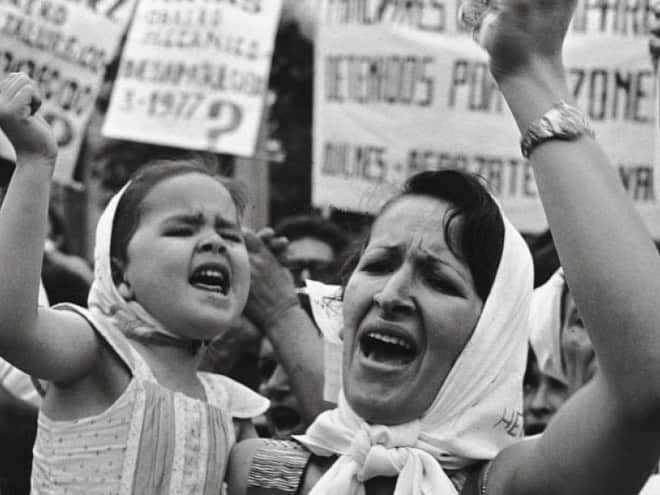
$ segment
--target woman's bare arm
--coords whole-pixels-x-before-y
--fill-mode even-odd
[[[530,156],[540,194],[566,276],[599,358],[600,375],[570,400],[551,423],[541,439],[522,443],[501,454],[493,468],[489,489],[490,493],[510,494],[636,494],[660,456],[660,277],[660,258],[650,237],[623,188],[612,166],[597,142],[588,136],[571,141],[552,140],[539,145]],[[574,0],[505,0],[494,3],[493,22],[484,25],[480,38],[491,55],[491,69],[522,133],[555,104],[562,100],[573,104],[566,84],[562,55],[563,40],[575,6]]]

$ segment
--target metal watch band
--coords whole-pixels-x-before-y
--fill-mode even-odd
[[[586,116],[577,108],[570,105],[563,101],[557,103],[540,118],[531,124],[521,139],[521,152],[524,157],[528,158],[534,149],[540,144],[546,141],[554,139],[565,140],[574,140],[584,135],[587,135],[593,138],[595,134]]]

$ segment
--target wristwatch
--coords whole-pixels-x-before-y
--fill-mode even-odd
[[[557,103],[540,118],[531,124],[521,139],[521,152],[524,157],[528,158],[533,150],[540,144],[546,141],[555,139],[564,140],[574,140],[582,136],[587,135],[593,138],[595,134],[591,126],[587,117],[577,108],[570,105],[563,101]]]

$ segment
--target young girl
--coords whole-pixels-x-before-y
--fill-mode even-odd
[[[250,417],[263,413],[268,401],[222,376],[196,373],[203,343],[221,333],[242,311],[249,291],[250,269],[240,225],[240,205],[236,192],[193,161],[160,161],[138,173],[110,202],[99,222],[95,252],[95,276],[89,299],[89,311],[73,305],[36,308],[43,243],[46,231],[50,180],[57,152],[53,136],[45,121],[35,112],[40,102],[34,83],[23,74],[12,74],[0,82],[0,126],[16,149],[16,169],[0,213],[0,261],[4,271],[0,284],[0,353],[9,361],[33,376],[50,381],[39,417],[32,474],[32,493],[219,494],[230,447],[236,439],[252,435]]]

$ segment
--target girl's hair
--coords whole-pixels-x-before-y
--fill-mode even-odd
[[[130,183],[119,200],[113,221],[110,252],[113,282],[118,285],[122,280],[121,266],[125,266],[127,259],[127,247],[141,220],[143,201],[150,191],[157,185],[167,179],[188,174],[199,174],[207,176],[221,183],[228,191],[236,207],[239,222],[244,211],[246,203],[246,194],[244,189],[238,182],[216,175],[206,167],[206,161],[201,154],[192,154],[187,157],[179,159],[156,159],[148,162],[134,173]]]
[[[476,292],[482,301],[486,300],[493,284],[501,258],[504,242],[504,223],[498,206],[478,177],[459,170],[446,169],[434,171],[425,171],[414,175],[407,180],[400,193],[385,203],[376,216],[376,220],[391,206],[403,197],[421,195],[447,202],[450,206],[442,219],[444,235],[449,249],[456,257],[465,261],[473,277]],[[352,255],[343,270],[345,283],[356,266],[363,251],[369,241],[370,232],[368,232],[360,250]],[[449,230],[455,222],[457,228]]]

